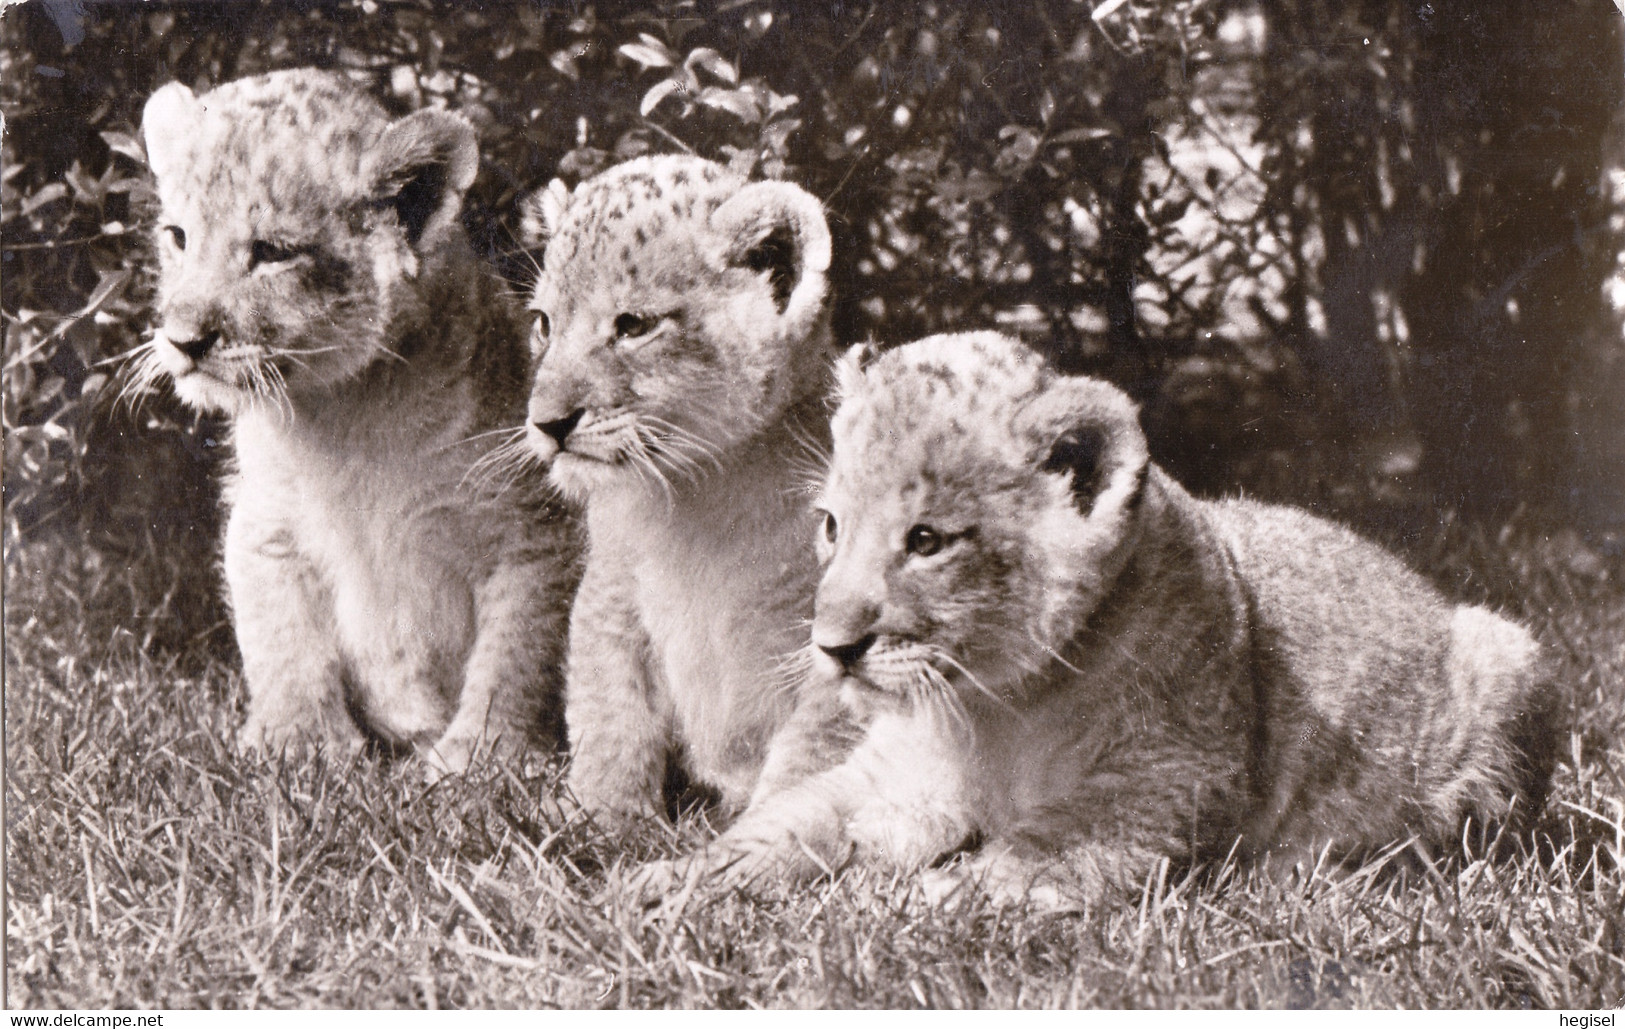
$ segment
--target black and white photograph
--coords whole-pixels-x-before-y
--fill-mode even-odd
[[[1625,1009],[1625,0],[8,0],[0,6],[0,419],[3,423],[3,1007],[21,1012],[349,1009],[1517,1009],[1604,1020]]]

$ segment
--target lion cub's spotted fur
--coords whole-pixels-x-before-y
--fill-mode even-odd
[[[806,501],[806,447],[827,439],[826,395],[830,355],[825,283],[831,244],[821,208],[812,196],[784,182],[747,182],[714,163],[687,156],[628,161],[568,191],[557,182],[532,201],[532,225],[547,245],[532,304],[539,361],[529,410],[531,443],[559,488],[585,501],[590,551],[572,620],[565,709],[573,756],[569,784],[584,808],[609,822],[659,812],[668,757],[677,757],[692,777],[719,790],[725,808],[738,809],[762,781],[798,774],[768,761],[769,740],[792,719],[796,673],[817,574]]]
[[[232,414],[235,468],[228,484],[224,565],[250,698],[240,743],[249,749],[321,741],[344,749],[360,744],[364,733],[420,749],[441,770],[460,770],[487,744],[511,751],[527,745],[556,686],[575,560],[571,525],[536,489],[484,490],[469,468],[501,441],[491,430],[518,423],[528,374],[523,335],[474,257],[457,220],[461,198],[477,171],[476,141],[471,125],[447,112],[424,111],[393,122],[378,104],[337,75],[301,70],[239,80],[198,97],[179,83],[161,88],[145,106],[143,132],[160,199],[160,328],[142,355],[142,375],[172,377],[179,396],[195,406]]]
[[[845,764],[750,808],[709,856],[743,875],[775,863],[804,871],[855,846],[862,857],[916,868],[980,837],[980,852],[927,875],[939,893],[973,879],[998,896],[1067,907],[1143,877],[1159,861],[1273,854],[1295,861],[1326,847],[1347,856],[1414,837],[1449,845],[1465,823],[1531,813],[1545,793],[1547,697],[1536,642],[1524,628],[1482,608],[1452,605],[1392,556],[1341,527],[1297,510],[1238,500],[1196,501],[1150,462],[1132,402],[1103,381],[1055,375],[1032,351],[996,334],[929,337],[860,365],[857,353],[843,362],[831,468],[821,502],[823,571],[812,634],[821,665],[867,733]]]

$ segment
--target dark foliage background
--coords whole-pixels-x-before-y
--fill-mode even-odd
[[[448,104],[479,125],[485,160],[465,217],[485,256],[522,289],[528,263],[517,247],[517,198],[557,175],[570,183],[637,153],[685,149],[804,185],[827,202],[836,238],[836,326],[841,339],[901,342],[934,331],[1000,326],[1041,346],[1068,368],[1107,375],[1142,401],[1157,458],[1198,491],[1246,490],[1351,517],[1392,540],[1458,517],[1482,526],[1567,526],[1571,561],[1620,547],[1625,515],[1625,344],[1610,297],[1625,221],[1625,147],[1623,20],[1607,0],[1026,0],[1008,3],[643,0],[610,3],[222,2],[32,0],[0,17],[0,108],[5,112],[3,214],[5,502],[7,544],[54,533],[82,541],[103,603],[160,645],[221,629],[211,564],[218,521],[211,481],[222,431],[157,394],[119,405],[120,357],[150,328],[149,203],[136,124],[146,96],[172,78],[202,89],[242,75],[305,63],[363,73],[393,109]]]

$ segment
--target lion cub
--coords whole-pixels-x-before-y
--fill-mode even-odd
[[[573,758],[568,785],[586,810],[610,824],[660,811],[668,757],[720,793],[725,811],[740,808],[759,784],[801,774],[801,762],[821,760],[811,751],[789,746],[790,766],[768,759],[770,739],[791,722],[817,570],[806,501],[809,456],[826,441],[830,346],[826,299],[831,240],[819,201],[791,183],[747,181],[706,159],[667,156],[630,160],[567,191],[558,182],[533,199],[530,223],[547,246],[531,306],[539,360],[529,407],[530,441],[558,487],[585,502],[590,549],[571,624],[565,707]]]
[[[571,521],[537,488],[500,491],[467,486],[470,467],[502,441],[491,429],[518,423],[529,370],[521,331],[476,260],[458,222],[460,203],[478,168],[475,133],[461,117],[429,109],[393,122],[378,104],[338,75],[299,69],[235,81],[198,97],[180,83],[161,88],[146,104],[142,129],[160,200],[160,326],[141,354],[140,377],[170,376],[180,397],[194,407],[231,414],[235,465],[226,488],[225,574],[250,697],[240,745],[269,750],[317,741],[344,751],[372,734],[391,744],[415,746],[439,771],[462,771],[482,747],[512,753],[528,745],[557,686],[576,560]]]
[[[936,894],[974,880],[997,898],[1069,908],[1141,879],[1159,861],[1274,854],[1287,860],[1361,853],[1414,836],[1441,846],[1457,840],[1465,822],[1531,814],[1542,801],[1550,761],[1547,693],[1537,644],[1525,628],[1482,608],[1453,605],[1392,556],[1342,527],[1293,509],[1240,500],[1196,501],[1150,462],[1133,403],[1106,382],[1057,375],[1031,349],[992,333],[931,337],[862,363],[856,352],[841,364],[833,459],[821,501],[823,562],[811,639],[828,683],[865,724],[865,736],[845,763],[749,809],[708,857],[750,875],[776,863],[803,873],[856,847],[859,857],[916,868],[980,837],[980,852],[927,874]]]

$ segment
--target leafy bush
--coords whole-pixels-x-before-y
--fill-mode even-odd
[[[4,105],[3,274],[6,537],[67,533],[122,586],[110,606],[127,621],[132,604],[158,638],[219,624],[212,569],[218,515],[211,481],[224,433],[161,393],[124,398],[119,359],[151,327],[150,197],[136,135],[141,103],[170,78],[201,88],[273,68],[310,64],[355,73],[394,111],[449,105],[480,127],[484,163],[464,216],[481,253],[522,291],[530,259],[518,249],[517,198],[557,176],[571,183],[638,153],[690,150],[762,176],[793,178],[826,201],[835,237],[838,337],[900,342],[929,332],[995,326],[1026,336],[1067,368],[1108,375],[1144,403],[1156,455],[1192,486],[1427,515],[1436,501],[1498,519],[1521,499],[1617,532],[1625,486],[1607,471],[1625,458],[1625,433],[1598,411],[1625,386],[1618,317],[1601,300],[1619,245],[1601,175],[1625,144],[1610,120],[1624,93],[1619,21],[1605,0],[1575,4],[1369,1],[1333,6],[1299,0],[1035,0],[1022,4],[810,4],[779,0],[638,0],[604,5],[452,4],[399,0],[243,5],[154,0],[140,5],[13,5],[0,21],[0,104]]]

